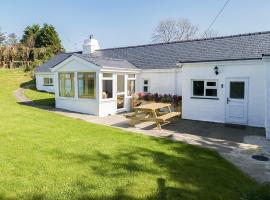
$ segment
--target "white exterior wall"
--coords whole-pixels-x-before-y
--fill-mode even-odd
[[[116,74],[125,74],[125,91],[127,91],[127,77],[128,77],[127,73],[135,74],[139,72],[135,71],[124,71],[119,70],[117,71],[109,69],[104,69],[100,67],[80,59],[81,58],[70,58],[65,61],[56,67],[55,72],[55,83],[59,83],[59,73],[64,72],[74,72],[74,83],[75,97],[59,97],[59,85],[55,84],[55,91],[56,108],[66,109],[71,111],[83,113],[95,115],[103,117],[104,116],[115,114],[117,113],[117,104],[116,97],[117,85],[117,81]],[[96,99],[87,99],[78,97],[78,93],[77,74],[80,72],[96,72]],[[113,99],[102,99],[102,72],[109,73],[113,73]],[[131,98],[127,96],[127,92],[125,92],[125,108],[121,111],[130,111],[130,100]]]
[[[59,72],[74,72],[74,83],[75,97],[60,97],[59,94],[59,84],[55,84],[55,96],[56,108],[64,109],[72,111],[77,112],[95,115],[99,115],[99,100],[99,93],[97,92],[96,95],[96,99],[89,99],[79,98],[78,95],[77,74],[79,72],[96,72],[96,80],[97,78],[96,87],[96,91],[98,91],[99,91],[99,72],[100,68],[97,66],[93,64],[87,62],[81,61],[79,61],[75,59],[71,59],[64,63],[63,64],[59,69],[57,69],[55,77],[55,83],[59,83]]]
[[[265,126],[265,72],[263,63],[260,61],[240,61],[236,62],[224,63],[226,62],[213,63],[187,64],[182,66],[182,84],[183,104],[182,117],[186,119],[200,120],[225,123],[226,90],[226,78],[249,78],[248,105],[248,125],[252,126],[263,127]],[[218,80],[218,100],[210,99],[195,99],[191,98],[192,94],[192,79],[213,79]],[[214,72],[214,66],[218,66],[220,72],[218,76]]]
[[[181,80],[182,78],[182,74],[181,69],[172,69],[168,70],[164,69],[159,69],[161,70],[142,70],[137,79],[136,79],[138,83],[137,86],[137,91],[139,92],[143,92],[143,80],[148,80],[149,82],[149,92],[152,93],[169,94],[173,94],[182,95],[182,84]]]
[[[265,88],[266,86],[265,95],[265,105],[266,103],[265,112],[265,119],[266,137],[269,141],[270,139],[270,56],[267,57],[263,59],[265,68]]]
[[[37,90],[42,91],[52,92],[52,94],[55,90],[54,91],[55,79],[54,73],[38,73],[35,75],[36,79],[36,86]],[[53,86],[48,86],[44,85],[44,78],[53,78]]]

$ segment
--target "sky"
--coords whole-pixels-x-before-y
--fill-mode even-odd
[[[59,34],[63,45],[66,51],[76,51],[82,49],[83,40],[87,38],[91,33],[99,41],[101,48],[115,47],[150,43],[152,34],[159,21],[170,18],[187,18],[194,24],[198,25],[201,30],[205,30],[211,23],[221,8],[224,4],[226,0],[72,0],[7,0],[0,0],[0,27],[3,32],[14,33],[21,37],[24,29],[27,25],[48,23],[54,26]],[[230,2],[216,21],[212,28],[218,31],[219,35],[229,35],[243,33],[263,31],[270,31],[270,0],[230,0]]]

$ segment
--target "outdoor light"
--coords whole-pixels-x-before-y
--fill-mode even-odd
[[[214,70],[216,75],[218,75],[219,74],[219,70],[218,66],[215,66]]]

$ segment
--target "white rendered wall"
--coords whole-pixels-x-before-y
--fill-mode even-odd
[[[137,86],[137,91],[139,92],[143,92],[143,81],[145,80],[149,80],[149,92],[152,93],[169,94],[173,94],[182,95],[182,80],[181,82],[182,76],[181,69],[172,69],[170,70],[142,70],[137,79],[136,79],[138,83]]]
[[[43,73],[45,74],[37,74],[35,75],[36,79],[36,86],[37,90],[42,91],[50,92],[54,92],[55,91],[54,88],[55,81],[54,74],[52,73],[48,73],[50,74]],[[44,85],[44,78],[53,78],[53,86],[48,86]]]
[[[69,62],[65,63],[62,67],[57,70],[55,78],[55,83],[60,83],[59,82],[59,72],[74,72],[74,83],[75,97],[60,97],[59,94],[59,85],[55,84],[55,96],[56,108],[66,109],[71,111],[83,113],[95,115],[99,115],[99,108],[98,104],[99,98],[99,94],[100,93],[96,92],[96,99],[88,99],[80,98],[78,97],[78,93],[77,76],[78,72],[96,72],[96,91],[99,91],[99,67],[93,64],[81,62],[79,62],[76,60],[72,60]]]
[[[226,78],[249,78],[248,105],[248,125],[252,126],[263,127],[265,126],[265,81],[264,66],[261,61],[256,62],[245,62],[239,63],[239,62],[208,64],[207,63],[184,65],[182,69],[182,86],[183,104],[182,117],[186,119],[200,120],[225,123],[226,90]],[[192,89],[191,87],[192,79],[218,79],[218,100],[204,99],[192,99]],[[214,66],[218,66],[220,72],[219,75],[215,75],[214,70]]]
[[[266,105],[265,110],[265,119],[266,137],[269,141],[270,139],[270,56],[264,59],[265,69],[265,84],[266,88],[265,93],[265,101]]]

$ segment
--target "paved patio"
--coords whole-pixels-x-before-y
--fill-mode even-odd
[[[270,141],[265,140],[265,131],[263,128],[245,127],[231,127],[223,124],[188,120],[179,119],[170,124],[164,125],[162,130],[156,129],[154,124],[150,122],[140,123],[134,127],[130,127],[126,118],[122,114],[104,117],[100,117],[84,114],[71,112],[69,111],[43,106],[38,106],[23,95],[24,90],[20,88],[13,93],[19,103],[24,105],[37,107],[52,112],[62,115],[94,123],[119,128],[128,131],[156,137],[163,137],[167,139],[180,141],[195,145],[201,146],[215,150],[223,157],[228,160],[255,179],[260,182],[270,182],[270,161],[257,161],[251,158],[252,155],[257,154],[263,154],[270,157]]]

